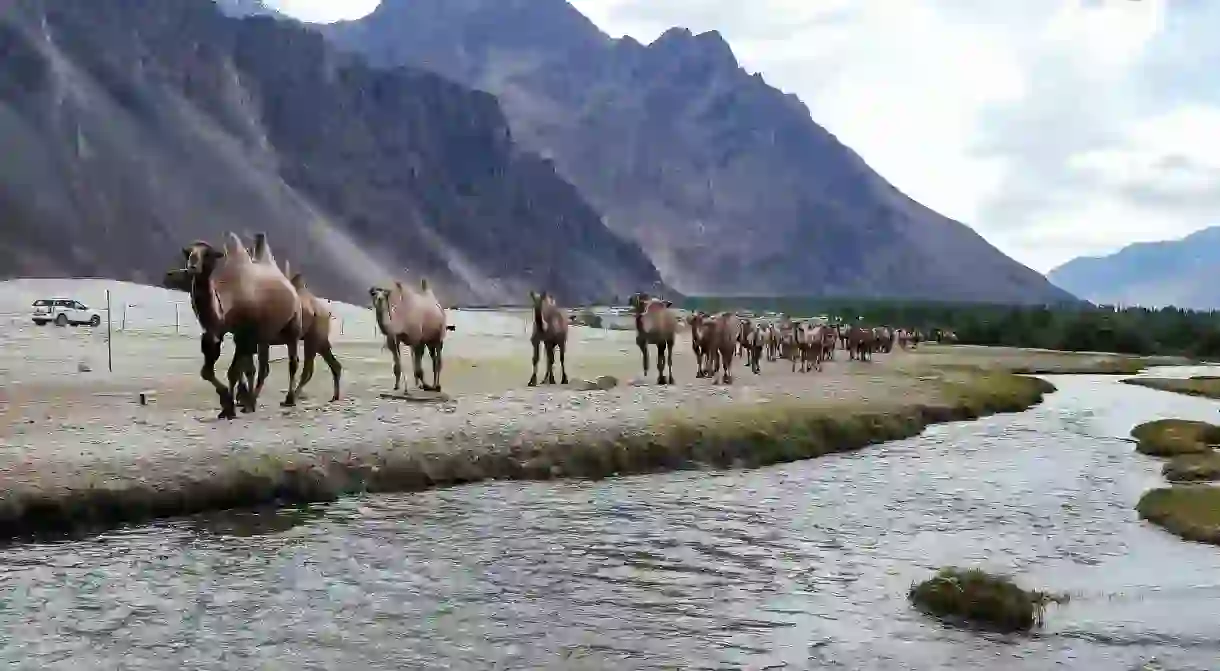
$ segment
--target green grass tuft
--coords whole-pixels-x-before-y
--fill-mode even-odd
[[[980,569],[966,569],[947,567],[937,572],[933,577],[912,586],[907,597],[917,609],[935,617],[1003,632],[1020,632],[1027,631],[1043,623],[1046,607],[1052,603],[1063,603],[1067,601],[1066,595],[1053,595],[1049,593],[1021,588],[1008,576],[991,574]]]
[[[1220,378],[1212,376],[1197,376],[1185,379],[1151,378],[1135,378],[1122,380],[1122,383],[1191,396],[1220,399]]]
[[[1189,454],[1203,454],[1212,450],[1209,446],[1220,443],[1220,427],[1202,421],[1175,419],[1162,419],[1141,424],[1132,429],[1131,434],[1138,442],[1136,450],[1149,456],[1170,457]]]
[[[1186,540],[1220,545],[1220,488],[1209,485],[1176,485],[1171,487],[1154,489],[1144,494],[1137,504],[1137,510],[1141,518],[1145,519]]]
[[[1171,482],[1179,483],[1192,482],[1212,482],[1220,480],[1220,453],[1210,449],[1206,452],[1198,454],[1187,454],[1174,457],[1165,464],[1162,470],[1163,476]]]

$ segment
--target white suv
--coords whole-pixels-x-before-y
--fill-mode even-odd
[[[91,309],[79,301],[71,299],[55,298],[51,299],[38,299],[33,303],[32,321],[39,326],[52,322],[57,326],[78,325],[100,326],[101,316],[99,312]]]

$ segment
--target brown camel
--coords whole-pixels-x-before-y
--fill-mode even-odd
[[[710,374],[705,365],[705,356],[708,344],[707,337],[710,332],[709,323],[710,318],[706,313],[697,312],[687,316],[687,321],[690,331],[693,351],[697,365],[696,378],[703,378]]]
[[[760,361],[763,354],[765,339],[765,330],[769,325],[759,323],[750,325],[749,332],[746,336],[746,366],[755,374],[761,374]]]
[[[651,344],[657,347],[657,384],[674,384],[672,361],[674,353],[675,335],[678,329],[679,320],[672,310],[672,302],[655,298],[643,293],[638,293],[631,296],[629,303],[633,309],[637,334],[636,341],[642,355],[644,372],[647,376],[649,366],[647,346]],[[666,376],[666,367],[668,363],[668,376]]]
[[[874,344],[874,334],[872,330],[859,326],[853,326],[848,329],[848,338],[850,358],[854,360],[866,361],[870,359],[873,352]]]
[[[543,379],[543,384],[555,384],[555,377],[553,371],[555,349],[558,349],[562,374],[561,383],[566,385],[569,381],[566,372],[566,344],[568,333],[569,318],[565,311],[557,305],[554,299],[545,291],[540,294],[531,291],[530,296],[533,306],[533,330],[530,340],[533,351],[532,360],[533,372],[527,386],[537,386],[537,369],[540,345],[545,345],[547,369]]]
[[[291,283],[275,265],[253,259],[236,234],[229,232],[223,252],[200,240],[182,249],[186,267],[182,271],[189,280],[192,307],[202,328],[201,347],[205,359],[200,375],[215,388],[221,403],[220,419],[236,418],[235,397],[240,394],[244,412],[254,412],[266,375],[261,369],[257,384],[242,383],[242,376],[252,380],[254,372],[254,355],[267,345],[282,344],[288,347],[289,369],[289,389],[282,406],[293,407],[297,398],[295,387],[302,327],[300,301]],[[215,375],[215,364],[221,354],[221,345],[226,334],[232,334],[235,350],[228,374],[228,386],[222,385]],[[270,251],[266,248],[264,256],[270,260]]]
[[[440,376],[443,364],[442,357],[445,335],[447,330],[446,313],[424,279],[418,290],[405,286],[401,281],[395,281],[391,289],[373,287],[369,290],[379,328],[385,337],[385,347],[392,353],[396,392],[400,388],[402,371],[400,345],[405,345],[411,350],[414,376],[417,386],[425,391],[441,392]],[[422,360],[426,348],[432,364],[433,382],[430,386],[424,381]]]
[[[705,353],[709,363],[707,376],[713,378],[714,382],[720,382],[724,384],[730,384],[734,381],[731,370],[735,352],[739,343],[738,334],[742,331],[739,318],[728,312],[722,312],[709,321]],[[720,381],[716,381],[716,373],[723,371]]]
[[[284,272],[297,292],[301,302],[303,331],[302,336],[304,354],[301,377],[296,390],[298,398],[305,398],[304,388],[312,379],[316,356],[320,354],[332,373],[333,385],[332,402],[340,399],[340,385],[342,366],[333,353],[333,348],[329,337],[332,323],[332,314],[327,304],[309,290],[301,273],[291,274],[287,260],[284,265]]]
[[[774,362],[778,360],[779,356],[779,348],[780,344],[779,331],[775,324],[768,324],[765,333],[765,338],[767,357],[768,362]]]

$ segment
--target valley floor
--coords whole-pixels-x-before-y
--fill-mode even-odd
[[[527,389],[531,352],[523,323],[521,334],[449,334],[442,380],[451,402],[420,404],[378,397],[394,385],[389,356],[373,338],[341,342],[336,352],[344,366],[342,401],[328,404],[331,374],[320,359],[307,399],[289,411],[279,408],[287,365],[276,361],[258,412],[230,422],[215,419],[218,408],[214,392],[198,377],[199,349],[193,337],[132,333],[114,335],[115,373],[106,372],[105,339],[89,330],[5,326],[0,339],[0,491],[6,492],[0,523],[12,533],[44,525],[110,523],[104,518],[182,513],[268,497],[313,498],[330,496],[334,473],[342,473],[340,488],[409,489],[494,477],[599,476],[678,465],[655,456],[638,468],[610,460],[600,467],[567,463],[569,449],[587,440],[616,440],[617,450],[648,449],[668,440],[662,427],[745,411],[764,417],[780,410],[839,417],[961,405],[964,392],[983,393],[981,412],[1007,409],[974,369],[1082,372],[1094,367],[1132,367],[1132,360],[1109,355],[936,345],[878,355],[873,362],[850,362],[843,351],[820,372],[793,373],[788,362],[764,362],[759,376],[735,362],[736,383],[725,387],[697,378],[688,338],[681,335],[674,369],[677,385],[655,386],[655,369],[644,375],[632,332],[575,328],[568,357],[570,379],[616,376],[622,384],[608,391],[578,391],[558,386]],[[155,390],[155,403],[139,406],[138,392]],[[87,360],[92,371],[79,372],[79,362]]]

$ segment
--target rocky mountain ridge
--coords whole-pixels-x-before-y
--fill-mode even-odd
[[[265,17],[226,18],[210,0],[14,0],[0,16],[0,134],[6,146],[0,169],[0,276],[93,276],[154,283],[180,258],[178,249],[197,238],[218,242],[225,231],[267,232],[277,257],[306,272],[314,289],[327,297],[364,303],[370,284],[427,276],[448,302],[523,302],[530,289],[548,288],[569,302],[603,299],[655,285],[660,275],[638,246],[610,232],[577,189],[556,174],[551,163],[517,145],[496,98],[416,68],[370,68],[361,58],[340,52],[302,24]]]
[[[1005,256],[972,230],[909,199],[873,171],[857,154],[812,120],[806,105],[741,68],[728,43],[716,31],[700,34],[676,27],[646,46],[630,38],[611,39],[564,0],[384,0],[374,12],[361,20],[315,26],[334,43],[385,68],[409,63],[498,96],[519,142],[554,161],[558,172],[576,185],[603,215],[608,227],[639,243],[673,286],[688,294],[864,296],[1025,303],[1056,302],[1073,299],[1036,272]]]

